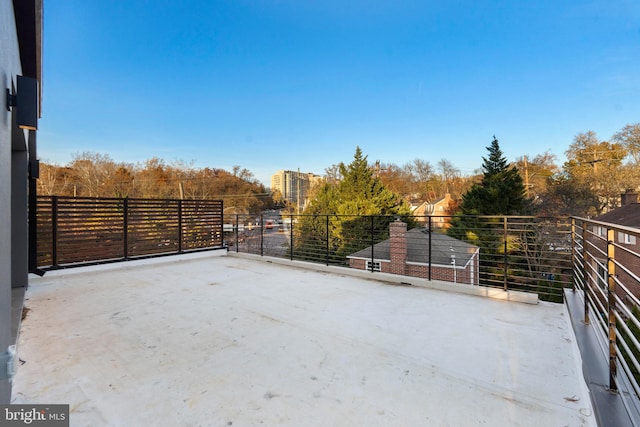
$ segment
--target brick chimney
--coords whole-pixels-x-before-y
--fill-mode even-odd
[[[638,194],[632,190],[628,189],[624,192],[626,193],[621,194],[621,206],[625,206],[629,204],[636,203],[638,202]]]
[[[407,242],[406,240],[407,224],[397,219],[389,224],[390,245],[390,273],[404,275],[405,271],[407,255]]]

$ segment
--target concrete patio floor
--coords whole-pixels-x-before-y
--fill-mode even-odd
[[[72,426],[276,426],[590,426],[595,424],[589,393],[582,376],[581,359],[564,305],[547,303],[529,305],[412,286],[401,286],[340,274],[321,272],[243,258],[219,251],[50,272],[40,278],[33,276],[26,294],[27,316],[21,326],[17,350],[21,362],[13,384],[12,403],[70,404]]]

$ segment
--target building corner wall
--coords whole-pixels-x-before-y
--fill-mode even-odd
[[[11,156],[11,233],[11,288],[26,287],[28,283],[28,253],[29,249],[28,238],[28,155],[26,151],[12,151]]]
[[[12,285],[14,265],[14,260],[12,256],[12,229],[13,219],[12,188],[14,184],[12,177],[13,170],[12,163],[13,141],[13,112],[7,110],[5,97],[6,89],[15,90],[16,77],[22,74],[22,69],[14,9],[12,0],[0,0],[0,89],[1,93],[0,104],[0,215],[0,279],[0,354],[6,353],[9,346],[14,344],[11,330],[12,320]],[[0,379],[0,404],[9,403],[11,396],[11,385],[8,379]],[[0,366],[0,378],[6,376],[6,366]]]

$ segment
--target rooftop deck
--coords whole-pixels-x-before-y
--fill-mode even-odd
[[[596,426],[589,394],[582,372],[582,362],[565,305],[549,303],[525,304],[413,286],[401,286],[350,275],[295,268],[217,251],[53,272],[31,279],[24,306],[30,309],[21,327],[17,350],[22,363],[14,380],[12,403],[70,403],[72,426],[91,425],[385,425]]]

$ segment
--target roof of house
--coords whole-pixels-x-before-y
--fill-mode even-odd
[[[433,215],[435,212],[436,206],[443,204],[448,205],[452,200],[449,193],[445,195],[445,196],[437,200],[432,202],[426,201],[417,206],[412,209],[413,212],[419,214],[423,211],[422,214],[427,215]]]
[[[431,232],[431,264],[446,265],[451,264],[451,255],[455,253],[457,265],[465,265],[471,260],[479,247],[451,237],[439,232]],[[407,262],[429,264],[429,230],[426,228],[414,228],[406,232],[407,246]],[[390,241],[389,239],[373,245],[374,258],[378,260],[390,260]],[[363,249],[348,256],[348,258],[371,258],[371,245],[367,248]]]
[[[596,221],[608,222],[613,224],[631,227],[640,227],[640,203],[630,203],[621,207],[594,218]]]

